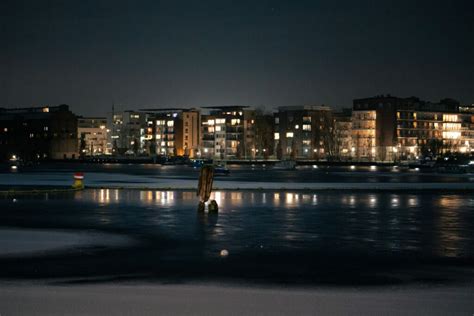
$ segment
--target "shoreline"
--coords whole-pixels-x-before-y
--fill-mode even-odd
[[[351,183],[276,183],[246,182],[228,181],[226,184],[215,180],[213,191],[241,191],[276,192],[280,191],[295,192],[326,192],[343,191],[366,192],[392,192],[403,193],[407,192],[420,193],[426,192],[461,193],[470,193],[474,192],[474,183],[369,183],[361,183],[357,182]],[[197,185],[191,185],[187,183],[180,183],[173,185],[157,183],[143,186],[141,183],[129,183],[128,185],[120,184],[112,184],[108,185],[100,184],[94,185],[86,184],[84,189],[135,190],[186,191],[197,191]],[[0,195],[23,194],[64,193],[79,191],[82,190],[66,186],[61,186],[45,184],[27,184],[17,185],[10,187],[0,183]]]

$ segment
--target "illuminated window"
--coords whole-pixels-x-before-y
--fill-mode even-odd
[[[209,125],[214,125],[215,123],[215,121],[213,120],[208,120],[207,123]]]
[[[216,119],[216,124],[225,124],[225,119],[223,118],[219,119]]]
[[[49,107],[44,107],[42,110],[42,112],[47,113],[49,112]]]
[[[397,119],[400,119],[400,112],[397,112]]]
[[[458,121],[458,117],[457,115],[447,114],[443,114],[443,121],[446,122],[456,122]]]
[[[299,129],[299,125],[297,125],[299,124],[295,125],[295,129]]]
[[[311,141],[309,140],[304,140],[302,141],[303,145],[307,145],[307,146],[311,145]]]
[[[169,127],[173,127],[174,125],[174,121],[167,121],[167,126]]]
[[[231,125],[235,125],[240,124],[240,119],[232,119],[231,121]]]
[[[302,127],[303,130],[306,131],[311,131],[311,125],[309,124],[303,124]]]
[[[293,138],[294,135],[293,132],[287,132],[286,135],[287,138]]]
[[[417,117],[417,113],[415,113],[417,112],[413,113],[413,117],[416,121]]]
[[[275,140],[279,140],[280,138],[280,136],[278,132],[274,133],[274,138]]]
[[[222,127],[220,126],[216,126],[215,129],[216,132],[218,132],[222,130]]]
[[[443,134],[443,138],[448,139],[456,139],[460,138],[461,134],[461,132],[455,131],[449,131],[441,133]]]
[[[304,122],[311,122],[311,117],[309,116],[304,116],[303,119]]]

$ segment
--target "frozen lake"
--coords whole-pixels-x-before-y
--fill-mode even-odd
[[[381,192],[377,193],[340,191],[314,193],[266,191],[261,192],[241,191],[217,191],[213,196],[221,206],[218,216],[196,214],[197,200],[193,191],[130,190],[108,189],[88,189],[83,191],[59,194],[42,194],[0,199],[0,222],[6,227],[45,229],[60,229],[64,231],[89,231],[95,233],[112,233],[122,235],[136,241],[126,245],[85,247],[71,247],[59,253],[21,257],[0,258],[0,278],[62,278],[88,280],[113,280],[117,279],[186,281],[197,280],[222,280],[238,282],[316,285],[320,284],[359,285],[412,283],[439,283],[473,281],[472,266],[474,262],[474,197],[468,194],[400,193]],[[222,249],[228,250],[230,256],[223,258],[218,256]]]

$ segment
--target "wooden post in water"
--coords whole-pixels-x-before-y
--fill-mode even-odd
[[[208,201],[212,191],[213,180],[214,172],[214,167],[209,165],[205,165],[201,167],[197,192],[197,196],[199,196],[200,200],[198,207],[198,212],[205,212],[205,202]],[[218,206],[215,200],[210,202],[208,210],[209,210],[209,213],[218,213]]]

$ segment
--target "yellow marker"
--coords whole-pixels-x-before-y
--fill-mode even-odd
[[[74,182],[72,186],[75,189],[84,189],[84,181],[83,183],[84,178],[84,174],[80,172],[78,172],[74,174]]]

